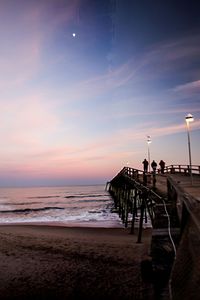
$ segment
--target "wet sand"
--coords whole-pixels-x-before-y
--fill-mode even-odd
[[[8,225],[6,226],[0,226],[0,299],[113,299],[150,299],[148,295],[151,288],[148,283],[143,282],[141,275],[141,262],[148,257],[150,249],[151,235],[151,229],[144,229],[142,243],[137,244],[137,234],[131,235],[127,229],[121,228],[99,228],[69,227],[38,225]]]

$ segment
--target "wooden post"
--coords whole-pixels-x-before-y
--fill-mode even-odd
[[[143,183],[146,187],[147,183],[147,175],[144,171],[143,173]]]
[[[138,238],[137,243],[141,243],[142,234],[143,224],[144,211],[145,207],[144,201],[142,199],[141,210],[140,220],[139,227]]]
[[[131,234],[134,234],[134,230],[135,218],[137,207],[137,194],[138,196],[137,191],[135,188],[134,202],[132,216],[131,232]]]
[[[121,190],[119,187],[118,192],[118,199],[119,213],[120,218],[122,216],[122,212],[121,199]]]
[[[157,187],[156,186],[156,175],[157,174],[153,173],[153,188]]]
[[[127,189],[126,196],[126,204],[125,219],[125,226],[127,229],[128,225],[128,220],[129,206],[130,193],[130,189]]]
[[[144,216],[145,214],[145,222],[146,224],[148,220],[147,217],[147,209],[145,205]]]

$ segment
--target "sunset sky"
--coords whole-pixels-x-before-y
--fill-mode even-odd
[[[111,179],[124,166],[142,169],[142,162],[147,155],[147,135],[151,136],[152,142],[150,146],[151,158],[159,162],[161,158],[168,164],[188,164],[188,150],[185,117],[188,113],[192,113],[195,119],[191,126],[192,163],[200,165],[199,153],[200,147],[200,1],[182,1],[90,0],[0,0],[0,137],[1,141],[0,154],[0,186],[83,184],[103,183]]]

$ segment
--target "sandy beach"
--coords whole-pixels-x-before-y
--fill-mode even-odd
[[[131,235],[127,229],[121,228],[95,228],[73,227],[50,226],[44,225],[4,225],[0,227],[0,299],[150,299],[148,295],[151,286],[143,281],[141,275],[141,261],[147,258],[149,254],[151,235],[151,229],[144,229],[143,234],[143,239],[141,244],[137,244],[137,234]]]

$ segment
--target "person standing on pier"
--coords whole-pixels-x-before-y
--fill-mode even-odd
[[[156,173],[157,163],[153,160],[151,164],[152,170],[153,168],[153,173],[155,174]]]
[[[162,159],[159,164],[160,165],[161,173],[162,174],[164,174],[165,163]]]
[[[147,173],[148,167],[148,160],[147,162],[146,157],[143,162],[141,163],[143,163],[144,173]]]

